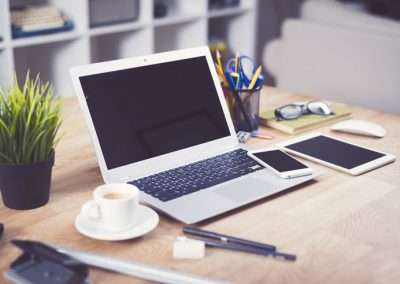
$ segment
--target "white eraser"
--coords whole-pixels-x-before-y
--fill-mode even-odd
[[[173,258],[176,259],[199,259],[204,258],[205,254],[205,243],[202,241],[191,239],[184,237],[177,237],[173,244]]]

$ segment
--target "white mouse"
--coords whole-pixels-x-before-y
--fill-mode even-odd
[[[361,135],[377,137],[382,138],[386,135],[386,130],[381,126],[375,123],[359,120],[347,120],[338,123],[334,125],[330,128],[331,130],[336,131]]]

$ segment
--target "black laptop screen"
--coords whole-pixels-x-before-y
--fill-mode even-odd
[[[230,134],[206,59],[203,55],[202,57],[193,58],[141,67],[80,77],[81,84],[107,166],[110,169],[147,159],[228,136]]]

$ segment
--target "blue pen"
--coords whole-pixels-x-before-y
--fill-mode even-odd
[[[260,75],[257,80],[255,85],[255,89],[257,89],[263,85],[265,79],[264,75]]]
[[[226,77],[229,84],[231,90],[234,91],[235,91],[235,83],[229,71],[226,71],[225,73],[225,77]]]

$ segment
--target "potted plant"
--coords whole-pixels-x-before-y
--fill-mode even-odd
[[[57,133],[61,124],[61,101],[55,98],[53,89],[48,82],[43,84],[37,76],[33,81],[28,72],[23,87],[20,87],[16,78],[8,91],[0,91],[0,188],[4,204],[8,207],[14,209],[32,209],[45,205],[49,199],[51,176],[55,153],[54,149],[57,142]]]

